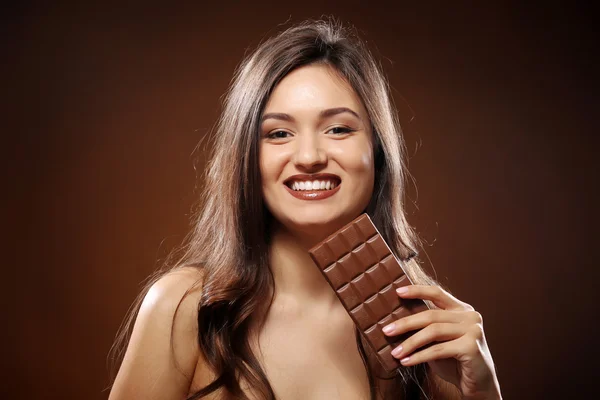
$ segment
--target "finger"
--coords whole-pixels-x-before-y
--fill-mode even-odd
[[[396,335],[411,331],[420,329],[434,323],[452,323],[456,324],[462,322],[464,319],[464,312],[460,311],[436,310],[428,310],[404,317],[389,324],[382,328],[383,333],[389,336]]]
[[[464,325],[452,323],[435,323],[424,328],[407,339],[399,346],[398,346],[392,351],[392,355],[396,358],[400,359],[431,343],[454,340],[464,335],[465,333]]]
[[[401,358],[400,360],[403,366],[410,366],[418,364],[442,359],[455,358],[459,358],[463,351],[465,341],[463,336],[460,338],[432,345],[422,350],[416,352],[407,357]]]
[[[417,298],[431,301],[438,307],[445,310],[457,310],[474,309],[469,305],[459,300],[440,287],[439,286],[425,285],[408,285],[397,289],[397,294],[403,298]]]

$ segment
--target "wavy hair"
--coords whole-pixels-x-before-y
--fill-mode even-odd
[[[382,69],[354,28],[343,25],[333,17],[325,20],[308,20],[293,26],[262,42],[238,66],[224,99],[222,113],[212,132],[213,151],[207,166],[203,194],[194,218],[194,228],[189,234],[172,269],[196,264],[202,271],[202,293],[198,311],[198,342],[205,359],[215,374],[215,380],[191,396],[188,400],[200,399],[220,389],[237,398],[248,399],[239,385],[242,377],[263,399],[275,399],[274,392],[249,343],[251,315],[262,315],[261,324],[272,301],[274,282],[268,263],[269,232],[273,217],[264,205],[258,158],[260,118],[269,97],[277,84],[291,71],[302,66],[317,63],[330,65],[348,82],[362,100],[368,114],[374,134],[375,185],[372,197],[366,211],[396,255],[402,261],[412,282],[420,284],[438,284],[422,268],[417,261],[418,250],[422,245],[406,218],[403,198],[408,176],[404,140],[388,83]],[[360,334],[356,331],[357,348],[363,360],[371,388],[371,399],[376,397],[375,377],[392,380],[391,388],[383,398],[404,394],[405,398],[418,399],[429,372],[426,366],[400,367],[396,376],[379,376]],[[147,288],[158,279],[158,274],[148,283]],[[122,339],[127,340],[127,328],[122,333]],[[129,325],[136,316],[132,312]]]

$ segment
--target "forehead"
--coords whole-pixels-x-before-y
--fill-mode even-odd
[[[265,112],[273,111],[290,113],[317,112],[323,109],[334,107],[348,107],[355,111],[365,119],[366,111],[359,97],[347,81],[331,66],[322,64],[313,64],[295,69],[283,78],[274,89],[265,108]]]

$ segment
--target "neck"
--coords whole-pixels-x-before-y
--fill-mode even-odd
[[[327,307],[334,306],[338,301],[335,293],[330,286],[310,257],[308,250],[316,243],[315,238],[308,235],[296,232],[291,232],[278,223],[273,228],[270,250],[270,266],[273,273],[275,285],[275,298],[292,301],[297,304],[314,306],[318,305]]]

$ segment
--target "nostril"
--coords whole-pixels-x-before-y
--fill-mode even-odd
[[[294,158],[294,163],[298,165],[302,165],[312,167],[316,165],[322,165],[327,163],[327,157],[325,152],[317,148],[309,148],[311,149],[299,150],[296,154]]]

